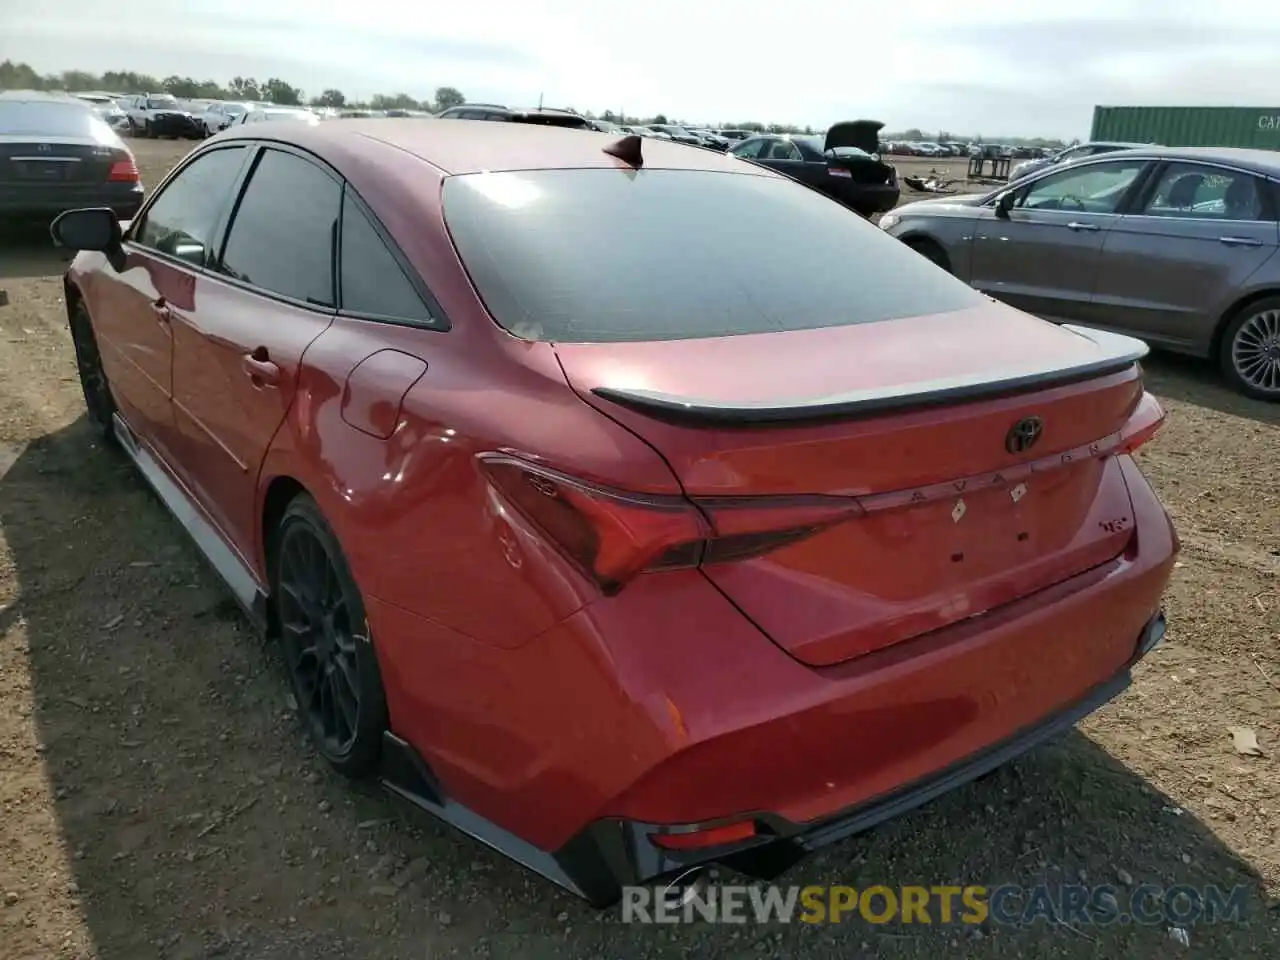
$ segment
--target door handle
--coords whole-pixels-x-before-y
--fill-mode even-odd
[[[157,321],[164,323],[168,323],[172,320],[172,315],[169,307],[163,296],[149,304],[151,310]]]
[[[1221,236],[1218,241],[1228,246],[1247,246],[1251,247],[1262,246],[1262,241],[1251,238],[1231,236]]]
[[[1088,231],[1095,232],[1100,229],[1096,224],[1073,221],[1067,224],[1068,228],[1074,231]]]
[[[244,355],[242,363],[243,370],[257,386],[276,386],[280,383],[281,373],[280,368],[273,362],[268,359],[264,349],[260,348],[252,353]]]

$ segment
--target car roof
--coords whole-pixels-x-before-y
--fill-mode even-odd
[[[1280,178],[1280,153],[1268,150],[1241,148],[1211,147],[1164,147],[1147,145],[1093,158],[1089,160],[1113,159],[1118,156],[1129,156],[1140,158],[1213,162],[1236,167],[1270,177]]]
[[[82,107],[84,102],[77,97],[68,94],[29,90],[0,90],[0,100],[11,101],[74,104]]]
[[[340,167],[345,159],[382,164],[398,154],[371,147],[374,142],[394,147],[399,153],[412,155],[448,174],[567,168],[614,168],[624,162],[604,152],[604,147],[617,140],[616,135],[589,130],[527,124],[509,124],[484,121],[388,118],[368,121],[358,119],[261,133],[238,130],[235,138],[278,139],[309,150]],[[651,167],[730,172],[778,176],[739,159],[708,150],[661,140],[645,140],[642,149],[646,166]]]

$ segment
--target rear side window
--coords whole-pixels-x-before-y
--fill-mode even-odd
[[[343,192],[338,182],[319,166],[296,155],[268,149],[262,154],[243,194],[230,227],[221,265],[226,274],[262,289],[300,301],[330,307],[335,305],[333,268],[335,232]]]
[[[139,244],[201,266],[211,261],[214,255],[215,232],[224,213],[234,198],[232,192],[246,157],[247,147],[229,147],[210,151],[198,157],[185,167],[168,183],[146,211],[132,238]]]
[[[982,296],[840,204],[785,178],[688,170],[575,169],[471,174],[447,178],[444,187],[444,211],[455,245],[488,310],[503,328],[527,340],[602,342],[687,339],[829,327],[958,310],[987,302]]]
[[[341,240],[341,299],[343,311],[376,318],[410,322],[425,325],[436,325],[429,310],[395,256],[356,201],[347,192],[343,205]]]

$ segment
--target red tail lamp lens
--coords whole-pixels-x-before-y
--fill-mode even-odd
[[[861,507],[853,499],[837,497],[799,497],[687,498],[676,495],[638,494],[600,486],[504,455],[494,455],[480,458],[487,477],[504,498],[607,593],[615,592],[632,577],[646,570],[675,570],[757,557],[804,538],[832,524],[862,513]]]

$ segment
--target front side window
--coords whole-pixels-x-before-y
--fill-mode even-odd
[[[133,230],[132,240],[141,245],[200,266],[209,264],[215,254],[215,233],[225,211],[233,200],[233,191],[247,154],[247,147],[237,146],[212,150],[198,157],[180,171],[155,198]]]
[[[1022,190],[1016,205],[1024,209],[1107,214],[1117,210],[1125,195],[1146,166],[1147,160],[1127,160],[1076,167],[1043,177]]]
[[[770,144],[769,140],[762,138],[755,138],[743,141],[729,151],[732,155],[747,159],[759,159],[762,153]]]
[[[803,160],[803,156],[797,146],[789,140],[781,139],[773,143],[768,154],[765,159],[789,161]]]
[[[335,230],[343,192],[338,182],[316,164],[292,154],[270,149],[262,153],[236,210],[230,226],[220,266],[225,274],[261,289],[299,301],[327,307],[335,306],[333,266]]]
[[[783,177],[691,170],[569,169],[459,175],[444,180],[444,215],[455,246],[488,311],[503,328],[523,339],[574,342],[675,340],[819,328],[954,311],[987,303],[983,296],[837,202]],[[786,237],[786,243],[761,243],[760,237]]]
[[[1150,199],[1141,213],[1148,216],[1256,221],[1269,219],[1263,200],[1263,184],[1257,177],[1244,172],[1192,164],[1172,163],[1163,172]]]

